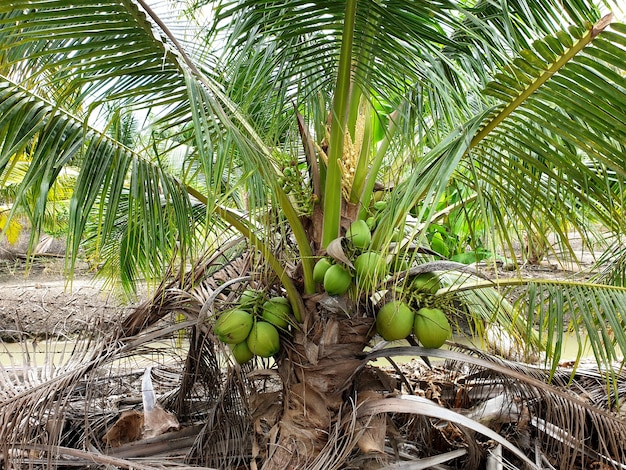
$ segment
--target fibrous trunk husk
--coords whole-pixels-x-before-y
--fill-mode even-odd
[[[289,355],[280,361],[279,370],[284,385],[283,416],[278,424],[279,434],[277,441],[269,450],[268,458],[263,466],[263,470],[305,468],[306,464],[316,457],[326,444],[331,429],[340,417],[340,412],[345,401],[347,392],[352,391],[355,374],[362,362],[364,348],[373,334],[373,319],[331,315],[318,315],[308,331],[299,331],[294,334],[293,347]]]

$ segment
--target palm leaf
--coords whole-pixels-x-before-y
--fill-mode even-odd
[[[198,321],[203,306],[215,291],[214,301],[226,302],[234,293],[219,287],[249,270],[249,261],[242,250],[241,241],[236,239],[216,250],[212,256],[208,256],[190,272],[174,276],[162,283],[155,293],[156,302],[151,299],[142,304],[107,335],[89,336],[83,341],[79,338],[76,345],[61,363],[52,361],[41,369],[28,370],[29,362],[25,363],[24,375],[20,376],[18,367],[11,371],[3,369],[0,377],[3,387],[0,404],[0,418],[3,424],[0,435],[5,458],[24,463],[41,454],[51,464],[62,464],[64,456],[71,455],[83,459],[89,455],[66,447],[91,448],[101,455],[96,460],[115,465],[128,465],[122,449],[117,455],[114,451],[109,460],[102,456],[105,450],[101,438],[120,412],[112,408],[103,411],[100,406],[116,389],[115,382],[125,374],[126,390],[117,390],[123,394],[132,394],[128,386],[135,382],[137,392],[141,389],[136,381],[143,372],[135,372],[147,358],[157,358],[163,368],[175,367],[178,372],[183,368],[184,374],[173,373],[175,385],[170,384],[162,403],[177,411],[180,419],[204,417],[206,421],[202,439],[196,436],[183,442],[183,446],[193,449],[195,461],[234,459],[241,457],[241,446],[233,446],[235,436],[239,437],[238,443],[247,436],[245,417],[247,403],[237,376],[223,383],[220,365],[220,353],[203,323]],[[184,360],[184,351],[174,347],[179,331],[190,329],[189,353]],[[173,312],[184,313],[185,321],[159,322]],[[221,433],[227,428],[231,436]],[[170,345],[164,350],[163,343]]]
[[[460,411],[467,418],[488,421],[492,419],[486,411],[490,399],[502,399],[501,403],[511,403],[511,409],[496,405],[493,412],[504,414],[503,420],[524,421],[522,410],[513,403],[523,403],[522,407],[529,407],[531,417],[535,418],[533,425],[542,441],[541,452],[558,455],[560,468],[573,468],[577,461],[583,462],[601,461],[618,469],[626,451],[618,436],[624,432],[624,423],[620,417],[606,410],[603,404],[593,405],[571,393],[571,388],[576,386],[570,370],[562,370],[554,376],[552,385],[545,380],[552,375],[550,371],[522,364],[509,362],[478,351],[430,350],[417,347],[398,347],[371,352],[362,364],[376,358],[392,356],[428,356],[445,359],[445,370],[453,376],[461,372],[466,381],[468,394],[475,394],[479,407]],[[399,404],[398,410],[408,413],[423,412],[406,404]],[[382,412],[385,408],[385,398],[372,403],[373,410],[379,406]],[[462,425],[462,422],[450,416],[442,418],[444,411],[436,416]],[[457,393],[451,393],[447,399],[454,400]],[[591,435],[595,444],[588,445]],[[539,449],[527,449],[526,452],[535,452]],[[390,402],[390,408],[396,406],[396,402]],[[624,381],[620,373],[619,383]],[[460,380],[458,376],[451,380]]]
[[[136,252],[140,257],[125,257],[121,271],[129,282],[137,278],[139,269],[150,278],[159,277],[163,260],[172,257],[177,236],[180,256],[187,256],[193,245],[192,223],[183,220],[191,211],[187,184],[195,183],[204,203],[238,195],[230,188],[223,197],[225,180],[237,187],[254,186],[248,194],[264,196],[248,200],[255,206],[266,204],[267,185],[259,192],[260,178],[247,179],[248,175],[260,172],[278,196],[303,251],[302,259],[309,263],[308,246],[296,212],[276,181],[272,154],[252,128],[206,72],[201,72],[168,29],[145,4],[145,12],[130,2],[126,6],[115,2],[84,2],[78,11],[72,3],[59,2],[54,9],[45,4],[35,12],[35,4],[14,4],[0,8],[0,41],[4,63],[12,68],[4,80],[7,113],[3,114],[6,127],[19,122],[6,137],[0,159],[0,168],[36,135],[38,144],[34,149],[35,163],[24,181],[24,187],[40,188],[33,218],[35,229],[39,227],[45,204],[45,196],[60,167],[70,162],[83,166],[71,207],[71,251],[74,255],[92,209],[97,208],[96,220],[101,226],[97,241],[106,243],[118,217],[122,191],[127,189],[132,197],[126,206],[140,224],[125,234],[123,253]],[[113,101],[124,113],[131,109],[152,108],[164,114],[172,111],[188,124],[184,143],[190,145],[189,162],[183,174],[169,174],[170,168],[142,152],[142,156],[91,130],[85,131],[82,116],[67,116],[30,90],[53,89],[61,82],[69,90],[80,90],[78,101],[88,97],[92,114],[101,106]],[[25,86],[15,98],[10,96],[17,85],[8,78],[13,72]],[[44,47],[37,43],[43,31],[55,39]],[[173,122],[161,120],[162,129],[179,133],[181,128],[171,127]],[[187,168],[196,168],[192,181],[181,180],[188,172]],[[67,109],[79,109],[68,97],[63,103]],[[211,220],[212,204],[207,204],[204,220]],[[147,250],[163,256],[149,258]],[[159,26],[154,28],[148,21],[146,14]],[[102,21],[103,15],[113,15],[111,21]],[[172,224],[155,224],[159,221],[172,220]]]
[[[610,246],[598,261],[598,265],[602,267],[601,271],[594,277],[598,282],[621,286],[626,286],[626,250],[623,244],[618,241],[620,240],[612,240]]]
[[[396,211],[388,225],[396,226],[408,209],[423,200],[421,216],[434,209],[448,183],[453,181],[456,187],[473,194],[480,220],[493,220],[492,232],[485,235],[510,244],[509,233],[519,234],[518,224],[531,234],[555,233],[571,254],[565,233],[573,229],[581,234],[586,245],[591,246],[588,227],[591,220],[619,231],[622,200],[619,179],[624,167],[624,153],[621,147],[623,126],[617,124],[625,96],[619,85],[606,85],[607,92],[594,97],[600,83],[610,83],[626,65],[614,50],[624,42],[619,24],[611,25],[611,31],[599,32],[608,25],[605,21],[598,26],[558,33],[536,43],[536,47],[519,58],[497,77],[498,82],[486,89],[506,101],[488,114],[466,123],[415,163],[412,175],[401,185],[406,188],[393,198]],[[544,53],[553,63],[541,62],[540,55],[548,42],[554,50],[551,55]],[[583,45],[595,37],[588,46]]]
[[[413,413],[452,422],[483,434],[492,439],[509,450],[531,468],[536,468],[533,463],[522,451],[518,449],[489,428],[479,423],[448,409],[439,406],[431,401],[419,396],[410,395],[402,396],[387,398],[371,401],[363,405],[359,412],[363,416],[380,413]]]
[[[576,332],[579,348],[578,362],[580,360],[584,341],[591,347],[599,367],[606,370],[609,374],[616,373],[615,364],[622,360],[620,351],[626,346],[623,321],[619,307],[625,300],[626,291],[622,288],[580,282],[564,281],[545,281],[541,282],[528,282],[528,292],[520,301],[522,311],[526,310],[528,323],[538,325],[540,339],[546,342],[547,349],[552,357],[551,367],[554,372],[560,359],[560,353],[564,340],[564,332],[569,331]],[[584,338],[578,335],[579,330],[585,332]]]
[[[490,121],[474,139],[476,145],[484,133],[489,133],[489,143],[482,145],[479,153],[471,153],[476,177],[493,182],[489,187],[491,192],[507,189],[501,197],[510,201],[509,191],[514,191],[519,201],[527,201],[518,206],[528,208],[523,224],[530,226],[533,212],[539,212],[550,221],[550,225],[558,230],[559,222],[548,213],[558,213],[583,232],[579,218],[586,216],[573,210],[578,203],[593,211],[588,214],[609,228],[619,223],[619,208],[622,203],[618,187],[611,183],[617,175],[623,174],[624,153],[619,142],[623,139],[622,126],[616,124],[622,114],[625,96],[618,86],[610,85],[613,76],[626,65],[618,59],[607,62],[604,56],[624,42],[621,25],[612,25],[613,31],[603,33],[590,45],[564,62],[558,72],[540,68],[535,69],[537,76],[530,77],[520,66],[513,66],[507,80],[514,83],[516,77],[525,76],[528,84],[522,93],[513,88],[508,88],[507,93],[519,102],[512,101]],[[584,36],[569,37],[575,44],[569,49],[563,44],[563,59],[588,38],[594,37],[597,29],[592,29]],[[509,112],[513,113],[501,125],[501,130],[487,131],[498,121],[504,119]],[[519,175],[516,179],[508,170],[513,168]],[[533,67],[528,61],[524,61],[526,69]],[[513,187],[506,181],[514,181],[518,183]],[[600,83],[606,92],[599,93]],[[528,191],[531,187],[539,190]]]
[[[419,83],[434,87],[441,85],[441,100],[445,87],[458,100],[463,94],[454,85],[466,86],[466,82],[459,80],[446,85],[439,74],[429,69],[439,63],[441,67],[459,70],[453,65],[456,59],[465,60],[469,70],[484,77],[485,65],[503,64],[509,61],[504,52],[527,47],[533,35],[540,31],[547,34],[572,22],[591,21],[598,15],[593,8],[577,3],[575,8],[567,7],[565,12],[559,2],[523,2],[512,4],[510,10],[479,3],[471,9],[451,2],[428,5],[406,3],[365,1],[359,3],[354,31],[356,48],[352,57],[359,80],[367,80],[362,87],[385,93],[395,89],[400,91],[400,99],[406,97],[407,88]],[[316,82],[320,88],[331,83],[328,69],[320,70],[320,63],[333,67],[341,46],[341,29],[345,12],[345,1],[332,4],[321,2],[250,0],[240,2],[220,1],[216,13],[216,34],[227,35],[225,49],[231,58],[247,48],[258,47],[246,38],[262,33],[265,41],[275,44],[273,56],[280,72]],[[474,47],[482,60],[474,60],[466,54]],[[305,50],[295,48],[297,42],[308,44]],[[330,77],[334,76],[337,71],[333,68]],[[384,69],[375,65],[385,63]],[[446,31],[454,31],[451,38]]]
[[[128,231],[125,249],[140,254],[140,265],[146,273],[163,274],[156,264],[145,263],[151,256],[145,251],[138,251],[137,246],[155,253],[162,253],[164,258],[169,258],[174,250],[171,239],[166,236],[159,237],[168,226],[180,237],[183,253],[187,251],[192,235],[186,213],[190,213],[188,195],[176,179],[122,145],[92,129],[85,129],[77,118],[54,108],[42,101],[33,101],[31,93],[6,81],[0,93],[0,103],[11,108],[11,112],[3,114],[3,123],[9,131],[3,134],[1,167],[5,168],[14,154],[29,145],[30,162],[15,196],[15,206],[31,207],[29,215],[36,234],[42,226],[48,203],[47,197],[61,174],[62,168],[71,163],[82,166],[74,188],[70,205],[70,232],[75,236],[69,240],[73,260],[75,260],[81,240],[80,236],[92,216],[92,208],[98,203],[104,229],[100,234],[101,242],[105,243],[112,232],[113,222],[120,207],[121,189],[128,183],[133,209],[133,221],[152,224],[151,231],[155,236],[148,236],[146,231]],[[126,268],[136,265],[137,259],[128,258]],[[35,201],[30,205],[32,188],[37,188]],[[169,188],[164,197],[159,194],[159,188]],[[127,281],[134,281],[137,273],[132,273]],[[36,134],[38,138],[30,144],[30,137]],[[156,221],[162,221],[157,227]]]

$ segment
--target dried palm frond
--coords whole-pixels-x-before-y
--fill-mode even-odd
[[[252,451],[252,434],[247,399],[246,381],[239,374],[231,373],[226,379],[220,395],[213,403],[204,424],[187,456],[187,461],[191,463],[201,463],[222,468],[237,468],[249,461]]]
[[[321,451],[313,462],[306,466],[307,470],[332,470],[342,468],[348,463],[348,468],[355,468],[350,465],[350,455],[357,443],[363,432],[363,428],[358,427],[357,408],[355,403],[351,408],[345,409],[342,414],[343,418],[335,424],[331,430],[327,444]],[[357,462],[354,459],[352,463]]]
[[[429,350],[417,347],[397,348],[371,352],[363,362],[388,355],[411,356],[424,355],[447,360],[438,372],[432,370],[431,375],[418,373],[421,379],[420,388],[415,393],[427,396],[446,409],[455,409],[464,417],[493,428],[529,455],[535,455],[537,461],[553,459],[552,465],[561,468],[589,468],[592,464],[610,468],[623,468],[626,460],[626,423],[622,417],[597,403],[597,394],[590,388],[588,393],[581,393],[582,387],[588,387],[590,382],[606,387],[606,379],[601,372],[583,373],[573,376],[566,368],[551,376],[551,371],[534,366],[500,359],[483,352],[458,346],[463,352],[448,350]],[[370,406],[378,412],[412,407],[404,402],[400,405],[382,400]],[[406,435],[407,439],[417,439],[434,426],[432,422],[426,421]],[[626,375],[622,374],[613,378],[616,391],[623,391]],[[443,420],[449,423],[461,423],[450,415]],[[410,422],[408,418],[399,421],[401,427]],[[432,416],[431,411],[417,411]],[[422,451],[433,451],[422,445]],[[430,443],[437,442],[431,435]]]
[[[73,460],[89,459],[92,452],[96,455],[90,462],[128,467],[131,458],[138,456],[156,458],[164,452],[171,453],[166,461],[181,464],[189,457],[199,464],[210,459],[237,462],[241,459],[241,449],[233,447],[232,440],[249,436],[246,425],[247,399],[241,386],[233,387],[234,379],[223,380],[223,363],[219,349],[214,346],[209,329],[199,318],[204,302],[215,292],[221,291],[220,302],[228,302],[233,293],[219,288],[233,277],[240,277],[250,269],[245,245],[235,239],[213,255],[201,260],[189,272],[173,275],[161,284],[152,298],[139,306],[112,331],[105,335],[95,327],[83,338],[72,338],[73,348],[65,351],[62,362],[47,361],[43,367],[19,366],[17,357],[10,368],[0,368],[0,461],[18,467],[45,462],[46,468],[53,468]],[[185,429],[173,433],[167,441],[159,441],[159,437],[142,440],[140,445],[115,447],[115,452],[101,439],[123,411],[141,409],[141,377],[147,367],[152,367],[163,406],[176,412]],[[189,331],[189,350],[185,356],[179,331]],[[156,468],[134,462],[134,468]],[[180,451],[172,456],[172,448]],[[221,452],[212,452],[221,446]]]
[[[419,396],[402,395],[397,397],[382,398],[377,400],[373,400],[363,405],[359,412],[363,416],[367,416],[374,415],[378,413],[414,413],[454,423],[458,425],[480,433],[488,437],[503,446],[504,446],[523,462],[531,468],[536,468],[533,462],[527,458],[525,454],[497,433],[478,422],[453,411],[442,407],[431,401]]]
[[[244,244],[241,239],[236,239],[225,244],[211,256],[203,257],[186,272],[175,273],[172,269],[158,288],[153,296],[124,320],[122,331],[124,337],[131,336],[155,323],[166,315],[173,312],[179,312],[190,318],[197,318],[204,302],[220,284],[233,277],[240,277],[247,271],[248,263]]]

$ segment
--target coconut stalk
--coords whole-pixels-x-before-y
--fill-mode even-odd
[[[322,246],[325,248],[331,241],[339,236],[341,216],[342,199],[341,195],[342,173],[340,163],[343,157],[344,139],[350,111],[350,101],[352,53],[357,0],[348,0],[346,4],[344,24],[337,79],[331,114],[331,127],[325,187]]]

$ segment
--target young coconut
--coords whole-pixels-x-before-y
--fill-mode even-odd
[[[351,241],[353,246],[359,249],[366,249],[369,245],[371,241],[371,234],[370,229],[368,225],[365,220],[360,220],[360,219],[353,222],[348,229],[346,233],[346,238]]]
[[[440,348],[451,334],[451,327],[445,314],[442,310],[435,308],[427,308],[425,307],[418,310],[414,320],[414,334],[423,347],[433,349]]]
[[[443,235],[439,232],[435,232],[432,237],[430,243],[430,248],[444,257],[449,257],[449,249],[444,240]]]
[[[327,258],[323,257],[323,258],[319,259],[315,265],[313,271],[313,278],[316,283],[321,284],[323,283],[325,274],[328,269],[332,266],[332,262]]]
[[[327,270],[324,276],[324,290],[330,295],[342,295],[348,290],[352,283],[352,277],[349,271],[339,264],[335,264]]]
[[[375,211],[381,211],[387,208],[387,202],[382,200],[379,201],[376,201],[372,206]]]
[[[238,364],[243,364],[247,362],[253,358],[254,354],[250,350],[247,344],[247,340],[237,344],[230,344],[231,352]]]
[[[280,347],[280,337],[277,329],[271,323],[264,321],[257,321],[254,324],[246,341],[249,349],[252,353],[262,357],[271,357],[279,351]]]
[[[411,332],[413,328],[415,313],[404,301],[396,300],[387,303],[380,309],[376,317],[376,327],[379,334],[387,341],[392,341],[406,338]]]
[[[235,344],[243,342],[248,336],[251,330],[253,323],[253,315],[246,311],[239,309],[232,309],[221,314],[214,325],[214,332],[218,339],[229,344]]]
[[[263,291],[256,290],[251,288],[246,288],[240,296],[239,301],[239,309],[247,310],[254,311],[258,305],[263,302],[264,295]]]
[[[356,281],[358,286],[365,291],[372,291],[387,274],[387,266],[383,257],[378,252],[366,252],[359,255],[354,262],[354,266],[356,275]]]
[[[276,327],[285,330],[289,324],[289,318],[292,313],[292,308],[287,298],[283,297],[274,297],[269,299],[263,304],[262,311],[262,318]]]

